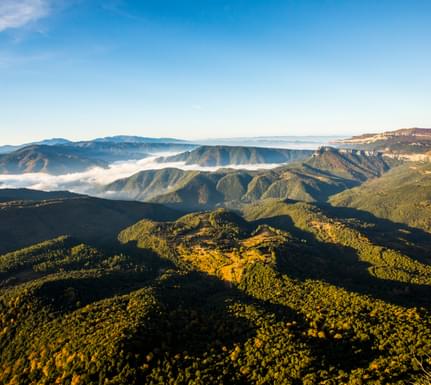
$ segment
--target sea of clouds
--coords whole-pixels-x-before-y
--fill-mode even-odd
[[[139,160],[131,160],[112,163],[108,168],[95,167],[83,172],[72,173],[61,175],[52,175],[44,173],[31,173],[15,175],[0,174],[0,188],[27,188],[46,191],[67,190],[71,192],[108,197],[109,194],[100,194],[100,187],[119,179],[128,177],[140,171],[167,168],[176,168],[188,170],[215,171],[221,167],[203,167],[196,165],[186,165],[182,162],[168,163],[160,163],[155,160],[162,156],[175,155],[179,152],[168,153],[164,152]],[[279,137],[236,138],[211,140],[201,144],[239,145],[243,146],[252,145],[259,147],[314,149],[327,144],[334,140],[340,139],[340,137],[292,137],[285,136]],[[280,166],[280,164],[251,164],[247,165],[230,165],[223,168],[244,169],[248,170],[269,169]]]
[[[215,171],[221,167],[202,167],[195,165],[186,165],[182,162],[168,163],[160,163],[155,160],[159,157],[155,156],[137,160],[124,161],[112,163],[108,168],[95,167],[82,172],[72,173],[61,175],[52,175],[44,173],[29,173],[17,175],[0,174],[0,188],[26,188],[46,191],[67,190],[72,192],[79,193],[102,196],[98,191],[100,187],[119,179],[128,177],[140,171],[167,168],[176,168],[188,170]],[[249,165],[230,165],[223,168],[229,168],[253,170],[262,169],[270,169],[281,165],[279,164],[251,164]]]

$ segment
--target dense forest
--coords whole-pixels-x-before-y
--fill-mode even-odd
[[[12,247],[0,257],[0,383],[9,384],[362,384],[422,384],[430,367],[431,335],[431,233],[351,208],[333,207],[329,205],[269,199],[264,202],[242,206],[241,211],[218,210],[179,215],[154,205],[138,206],[99,200],[84,203],[103,207],[103,211],[120,210],[124,219],[133,220],[131,213],[140,210],[141,221],[110,223],[112,235],[104,228],[104,238],[86,237],[83,229],[72,235],[65,234],[24,248]],[[49,197],[45,200],[13,208],[15,215],[51,208]],[[81,202],[73,196],[54,199],[56,211]],[[84,209],[79,216],[66,218],[71,229],[87,220]],[[9,201],[2,204],[10,211]],[[96,222],[90,232],[96,233]]]

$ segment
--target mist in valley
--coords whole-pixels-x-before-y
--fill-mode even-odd
[[[187,165],[183,162],[159,163],[157,160],[160,156],[154,156],[139,160],[133,160],[117,162],[110,164],[108,168],[94,167],[83,172],[70,173],[61,175],[52,175],[45,173],[26,173],[17,175],[7,174],[0,174],[0,188],[24,188],[47,191],[66,190],[77,193],[86,194],[102,197],[110,197],[109,192],[101,192],[100,188],[119,179],[126,178],[140,171],[161,169],[166,168],[174,168],[193,171],[216,171],[222,167],[203,167],[196,165]],[[253,170],[274,168],[280,166],[280,164],[244,164],[242,165],[230,165],[222,168]]]

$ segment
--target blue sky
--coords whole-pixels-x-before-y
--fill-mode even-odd
[[[350,134],[415,126],[431,127],[431,1],[427,0],[195,0],[144,0],[140,1],[102,0],[0,0],[0,143],[15,143],[50,137],[87,138],[116,134],[194,138],[237,136]]]

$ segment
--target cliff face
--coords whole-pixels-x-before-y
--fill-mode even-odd
[[[431,128],[404,128],[398,130],[392,131],[388,131],[381,133],[377,133],[365,134],[358,136],[354,136],[350,138],[337,141],[337,143],[344,144],[366,144],[388,139],[399,138],[417,138],[429,140],[431,141]]]
[[[314,152],[312,156],[317,157],[322,155],[326,153],[341,154],[359,156],[365,156],[380,157],[384,154],[380,151],[371,150],[367,150],[348,148],[342,148],[338,149],[333,147],[327,146],[322,146]]]
[[[334,145],[371,151],[379,151],[390,156],[411,160],[419,160],[413,155],[420,154],[429,154],[421,158],[424,160],[430,160],[429,153],[431,150],[431,129],[423,128],[411,128],[409,129],[402,129],[394,131],[390,131],[377,134],[367,134],[337,141]]]

